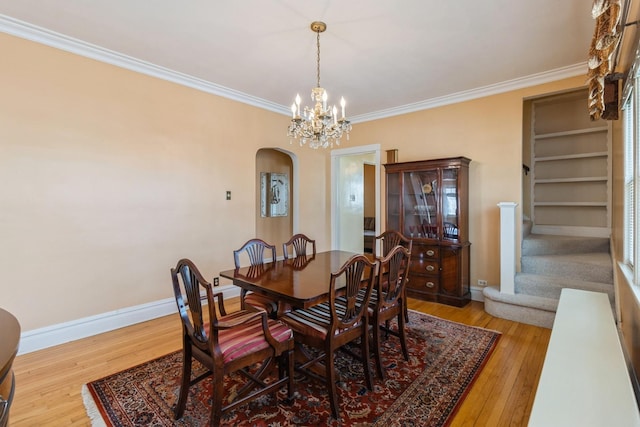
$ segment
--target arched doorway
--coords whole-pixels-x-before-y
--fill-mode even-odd
[[[256,154],[256,237],[260,238],[271,244],[276,245],[278,257],[281,257],[281,245],[293,235],[296,211],[296,187],[293,158],[290,154],[276,149],[266,148],[258,150]]]

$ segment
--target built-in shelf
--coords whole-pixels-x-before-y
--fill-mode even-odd
[[[567,178],[538,179],[534,180],[534,184],[544,184],[563,183],[567,183],[590,182],[605,182],[609,179],[605,176],[596,176],[592,177]]]
[[[554,234],[590,233],[596,229],[607,228],[610,224],[611,182],[610,124],[603,120],[595,122],[591,121],[585,107],[588,99],[588,92],[583,89],[567,93],[556,94],[533,101],[531,105],[531,141],[530,156],[531,175],[528,179],[533,227],[533,232],[549,232],[552,228]]]
[[[600,157],[605,158],[609,155],[607,152],[591,152],[589,153],[582,153],[578,154],[564,155],[544,157],[539,157],[533,158],[537,162],[549,161],[568,160],[594,158]]]
[[[573,207],[607,207],[607,202],[534,202],[534,206],[538,207],[543,206],[552,206]]]
[[[537,140],[570,136],[577,135],[581,135],[608,131],[608,127],[604,126],[605,127],[598,127],[582,129],[578,129],[574,130],[558,132],[542,134],[535,135],[534,138]]]

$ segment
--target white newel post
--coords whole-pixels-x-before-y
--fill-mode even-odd
[[[500,292],[513,295],[514,293],[514,282],[516,270],[516,241],[515,237],[516,229],[516,220],[515,210],[518,204],[513,202],[502,202],[498,204],[500,211]]]

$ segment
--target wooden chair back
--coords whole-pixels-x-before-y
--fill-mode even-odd
[[[248,241],[240,248],[234,251],[234,258],[235,268],[241,268],[241,258],[243,253],[246,254],[249,261],[249,265],[253,266],[265,263],[265,256],[271,256],[271,261],[276,261],[276,249],[275,245],[271,245],[261,239],[255,238]]]
[[[331,315],[333,320],[330,326],[330,336],[338,337],[351,330],[366,317],[368,304],[376,278],[377,268],[377,263],[373,263],[364,255],[353,255],[338,271],[331,273],[330,286],[330,297]],[[337,288],[343,286],[338,295]],[[336,309],[339,305],[341,310]]]
[[[403,246],[399,245],[392,249],[384,258],[380,259],[380,264],[378,276],[376,282],[376,289],[378,304],[378,311],[383,311],[392,306],[398,306],[398,300],[404,297],[404,290],[408,279],[410,255],[409,250]]]
[[[316,254],[316,245],[315,241],[303,234],[299,233],[291,237],[291,239],[283,244],[283,251],[284,259],[290,259],[288,258],[293,257],[308,256],[307,248],[310,244],[312,248],[311,256]],[[289,247],[293,248],[291,254],[289,252]]]
[[[387,230],[380,235],[376,237],[376,242],[379,241],[381,242],[381,253],[376,255],[380,257],[384,257],[394,248],[399,245],[404,246],[411,252],[412,248],[412,240],[406,237],[401,233],[395,230]],[[377,247],[377,243],[374,247],[374,254]]]

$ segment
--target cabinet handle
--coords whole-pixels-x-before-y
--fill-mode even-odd
[[[431,272],[435,270],[435,267],[432,265],[428,265],[426,268],[427,271]]]
[[[435,251],[433,250],[427,250],[426,254],[429,256],[433,256],[435,253]]]
[[[431,288],[432,288],[436,285],[432,282],[427,282],[426,285],[426,287]]]

